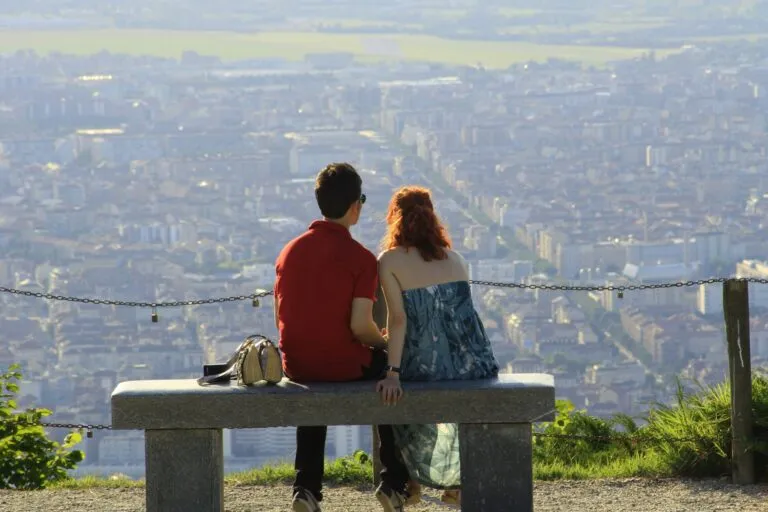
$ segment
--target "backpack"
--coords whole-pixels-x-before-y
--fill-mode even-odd
[[[280,354],[275,344],[268,337],[258,334],[247,337],[225,364],[204,365],[204,375],[196,381],[201,385],[229,382],[231,380],[236,380],[238,385],[250,386],[258,382],[265,381],[271,384],[276,384],[282,380],[283,376]]]

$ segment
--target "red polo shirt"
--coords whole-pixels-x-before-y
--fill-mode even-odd
[[[279,346],[282,352],[284,373],[293,380],[310,382],[355,380],[362,377],[362,368],[370,365],[372,351],[354,338],[350,326],[352,300],[357,297],[375,300],[378,283],[377,262],[374,255],[354,239],[346,227],[327,221],[314,221],[306,232],[286,245],[276,261],[276,279],[274,292],[278,302]]]

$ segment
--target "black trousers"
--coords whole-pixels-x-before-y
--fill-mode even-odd
[[[322,501],[322,483],[324,472],[325,449],[327,430],[327,426],[305,426],[296,428],[296,449],[295,464],[296,476],[294,484],[294,489],[301,487],[313,493],[318,500]],[[382,482],[387,483],[392,489],[403,492],[409,479],[409,473],[399,455],[398,449],[395,443],[393,430],[391,425],[379,425],[378,430],[380,442],[379,453],[383,468],[380,474]],[[373,352],[372,362],[370,367],[363,368],[363,376],[361,380],[378,380],[384,377],[388,361],[386,352],[376,348]]]

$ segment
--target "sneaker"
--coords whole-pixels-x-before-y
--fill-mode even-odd
[[[386,483],[382,482],[375,492],[375,496],[383,508],[384,512],[404,512],[404,507],[409,497],[407,492],[399,492],[394,490]]]
[[[294,512],[322,512],[319,503],[313,494],[309,491],[299,487],[294,493],[292,504],[292,508]]]

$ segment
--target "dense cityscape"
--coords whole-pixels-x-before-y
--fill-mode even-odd
[[[313,199],[314,175],[329,162],[350,161],[362,172],[366,201],[364,217],[352,235],[375,253],[383,233],[383,214],[393,189],[405,183],[429,186],[456,247],[470,263],[472,280],[526,284],[526,288],[474,285],[474,299],[505,373],[545,372],[555,374],[557,395],[598,416],[644,413],[652,402],[672,399],[678,378],[710,384],[723,380],[727,368],[720,284],[653,289],[654,284],[733,276],[768,278],[768,185],[765,181],[768,146],[768,52],[763,45],[735,44],[692,46],[662,59],[651,54],[599,68],[558,61],[520,63],[501,70],[430,63],[361,63],[346,53],[317,53],[297,62],[270,59],[227,62],[191,51],[176,59],[104,53],[82,56],[21,51],[0,56],[0,284],[23,291],[72,297],[155,302],[201,300],[271,291],[275,259],[282,246],[320,215]],[[117,382],[138,379],[199,377],[204,363],[223,362],[248,333],[276,336],[271,298],[159,309],[156,323],[147,309],[2,295],[0,369],[21,362],[24,374],[21,404],[52,408],[52,421],[109,425],[109,397]],[[79,472],[143,474],[143,433],[98,431],[83,443],[87,457]],[[226,431],[224,452],[230,470],[290,457],[294,446],[293,428]],[[751,285],[753,365],[768,362],[768,287]],[[371,444],[368,426],[332,427],[328,456],[339,457]],[[576,292],[539,289],[550,283],[604,286],[652,286],[620,297],[613,291]]]

